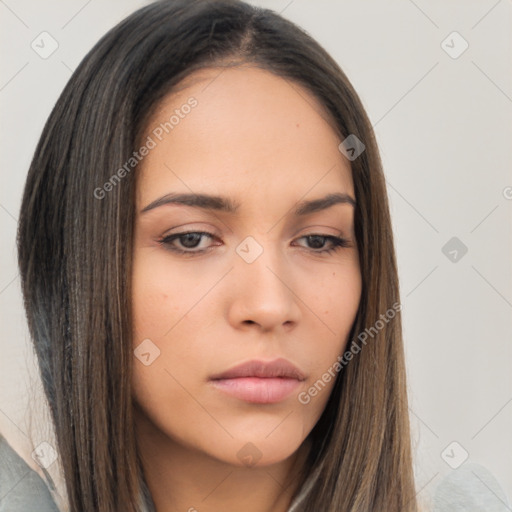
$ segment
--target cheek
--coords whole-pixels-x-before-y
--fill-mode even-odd
[[[343,354],[349,341],[348,337],[358,311],[362,288],[362,281],[357,260],[354,258],[351,263],[326,272],[323,276],[317,274],[315,285],[308,288],[304,287],[301,293],[305,306],[309,307],[314,314],[310,316],[313,322],[309,331],[310,339],[308,349],[311,365],[311,376],[304,388],[310,388],[313,384],[316,388],[306,392],[311,399],[307,402],[316,409],[322,409],[325,404],[339,372],[338,357]]]
[[[183,317],[197,299],[198,291],[193,279],[185,273],[176,271],[166,262],[164,257],[149,253],[136,259],[133,269],[132,294],[132,302],[134,337],[134,344],[148,337],[153,337],[158,340],[164,337],[173,327],[176,322]]]
[[[141,250],[134,262],[132,288],[133,334],[133,346],[137,359],[134,365],[132,381],[134,396],[149,416],[156,419],[163,425],[175,425],[179,432],[181,419],[201,412],[200,408],[196,407],[188,392],[195,393],[196,389],[201,383],[201,378],[207,371],[207,363],[211,358],[197,355],[204,354],[204,336],[200,335],[202,323],[208,316],[200,300],[208,288],[208,281],[202,283],[204,277],[169,264],[169,259],[166,254],[150,250]],[[169,416],[171,410],[179,410],[188,414]],[[184,423],[183,428],[188,429]]]
[[[133,397],[145,416],[160,431],[171,437],[187,442],[186,433],[191,431],[190,424],[205,414],[200,407],[191,397],[196,395],[200,382],[197,378],[199,366],[197,354],[201,353],[193,330],[187,330],[190,326],[186,315],[196,301],[199,293],[193,279],[185,274],[174,271],[155,257],[148,257],[137,260],[134,265],[132,290],[133,318],[133,347],[137,358],[134,362],[132,378],[132,391]]]
[[[298,298],[303,302],[303,306],[313,314],[313,319],[317,321],[317,328],[321,329],[323,339],[329,339],[336,345],[340,346],[345,340],[354,320],[360,303],[362,288],[362,282],[359,265],[354,257],[335,268],[326,269],[325,272],[315,272],[314,279],[300,279],[301,285],[297,292]]]

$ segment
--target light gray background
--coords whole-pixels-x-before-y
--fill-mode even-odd
[[[512,337],[512,172],[512,5],[511,0],[448,1],[269,0],[252,3],[272,8],[303,27],[325,47],[340,64],[359,93],[375,128],[384,164],[395,232],[401,287],[418,496],[427,505],[441,479],[454,471],[446,461],[456,466],[468,451],[467,463],[478,463],[490,469],[511,499],[512,493]],[[0,430],[29,462],[32,445],[51,439],[51,432],[36,427],[46,416],[24,319],[15,254],[15,229],[26,172],[45,121],[72,71],[97,40],[126,15],[146,3],[140,0],[45,0],[0,0],[1,63],[0,68],[1,151],[0,229],[2,234],[0,277],[1,350],[0,367]],[[43,30],[49,32],[60,46],[48,59],[42,59],[30,46]],[[454,60],[440,44],[455,30],[470,44],[467,50]],[[457,237],[469,250],[454,263],[441,250],[453,236]],[[461,43],[448,38],[453,53]],[[55,463],[49,471],[59,483]]]

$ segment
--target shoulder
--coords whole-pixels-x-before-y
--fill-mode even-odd
[[[459,468],[448,473],[437,485],[433,499],[433,512],[473,512],[484,510],[490,512],[506,512],[512,510],[507,495],[495,476],[484,466],[475,462],[466,462]]]
[[[25,512],[33,510],[38,510],[38,512],[59,512],[46,484],[40,476],[32,469],[27,464],[13,449],[7,442],[4,437],[0,435],[0,512]]]

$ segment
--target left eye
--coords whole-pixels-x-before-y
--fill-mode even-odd
[[[313,252],[324,253],[330,253],[338,250],[343,247],[350,247],[350,243],[347,239],[330,235],[325,235],[313,234],[311,235],[307,235],[298,239],[306,239],[313,247]],[[316,250],[325,245],[326,241],[330,242],[330,247],[326,249]]]
[[[190,255],[204,253],[212,247],[212,245],[198,249],[201,241],[205,238],[213,239],[216,237],[212,234],[207,232],[185,232],[183,233],[178,233],[167,236],[159,240],[160,243],[170,250],[180,254],[186,254]],[[313,253],[330,253],[338,250],[344,247],[350,247],[350,243],[347,239],[330,235],[311,234],[301,237],[297,240],[305,239],[311,247],[309,247]],[[177,240],[182,247],[177,247],[175,243]],[[327,242],[331,245],[326,249],[324,247]]]

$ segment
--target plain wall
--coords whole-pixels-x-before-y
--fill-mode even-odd
[[[512,25],[512,5],[509,0],[393,1],[276,0],[250,2],[274,9],[304,28],[332,54],[355,86],[375,128],[386,175],[399,266],[418,497],[427,504],[440,481],[455,470],[447,464],[468,453],[467,461],[483,465],[490,470],[507,493],[512,498],[512,321]],[[25,323],[15,255],[15,229],[27,170],[42,128],[59,94],[84,55],[107,30],[145,2],[133,0],[54,0],[48,1],[8,0],[0,3],[1,70],[0,74],[1,150],[0,227],[2,235],[0,273],[1,356],[0,361],[0,430],[28,461],[33,445],[51,438],[51,433],[34,427],[47,416]],[[43,30],[49,32],[60,46],[48,59],[42,59],[30,46]],[[469,43],[467,50],[455,59],[446,52],[441,43],[455,30]],[[443,45],[454,55],[464,42],[451,35]],[[27,413],[29,395],[34,402],[32,416]],[[461,243],[468,251],[462,256]]]

